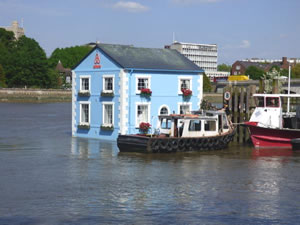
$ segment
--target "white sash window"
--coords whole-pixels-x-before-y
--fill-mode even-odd
[[[90,123],[90,103],[88,102],[80,102],[80,124],[83,125],[89,125]]]
[[[114,122],[114,103],[112,102],[103,102],[103,120],[102,125],[107,126],[113,126]]]
[[[136,127],[139,127],[140,123],[144,122],[146,123],[150,123],[150,104],[148,103],[142,103],[138,104],[137,102],[136,109]]]

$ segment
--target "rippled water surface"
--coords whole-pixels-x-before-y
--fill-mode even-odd
[[[91,139],[71,138],[71,104],[64,103],[52,104],[15,104],[1,103],[0,108],[0,224],[144,224],[300,224],[300,152],[267,149],[263,150],[255,150],[249,147],[232,144],[228,150],[204,153],[156,154],[119,153],[116,143]]]

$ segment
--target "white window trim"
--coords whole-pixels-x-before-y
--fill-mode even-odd
[[[105,93],[114,93],[115,85],[114,83],[115,79],[115,75],[113,74],[111,75],[103,75],[102,78],[102,83],[103,83],[102,87],[102,91]],[[112,84],[113,88],[112,89],[114,90],[105,90],[105,78],[112,78]]]
[[[114,126],[114,102],[102,102],[102,126]],[[104,107],[105,109],[104,105],[112,105],[112,124],[105,124],[104,121],[104,114],[105,112]]]
[[[193,88],[192,83],[193,77],[191,76],[178,76],[178,94],[182,94],[181,95],[183,94],[181,90],[181,80],[190,80],[190,90],[192,90],[192,86]]]
[[[151,103],[149,102],[136,102],[135,111],[135,122],[136,128],[139,128],[138,119],[138,106],[141,105],[147,105],[148,107],[148,122],[151,123]]]
[[[89,75],[82,75],[78,78],[80,78],[79,89],[80,92],[90,92],[91,88],[91,76]],[[88,78],[89,80],[89,90],[82,90],[82,79],[85,79],[83,78]]]
[[[141,78],[147,78],[149,82],[148,88],[151,89],[151,75],[136,75],[136,94],[140,94],[141,92],[142,91],[138,90],[138,79]]]
[[[188,105],[189,106],[189,110],[191,113],[192,109],[192,102],[179,102],[178,105],[178,114],[180,114],[180,106],[182,105],[186,105],[184,106]]]
[[[80,110],[79,117],[79,124],[82,125],[90,125],[91,121],[91,115],[90,117],[91,113],[91,105],[90,101],[80,101],[79,104],[80,108],[79,106]],[[89,106],[89,116],[88,114],[89,118],[89,123],[83,122],[81,122],[82,110],[82,104],[88,104]]]
[[[170,115],[170,110],[169,106],[165,105],[161,105],[158,111],[158,115],[161,115],[160,112],[163,107],[167,108],[168,112],[167,116],[168,115]]]

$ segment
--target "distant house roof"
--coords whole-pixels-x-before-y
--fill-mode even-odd
[[[283,65],[283,62],[279,62],[265,63],[257,62],[241,61],[236,61],[247,69],[250,66],[254,66],[261,69],[266,71],[270,69],[270,68],[274,66],[278,66],[280,69]]]
[[[103,53],[107,55],[108,57],[122,68],[127,69],[141,69],[164,70],[190,71],[203,72],[203,70],[176,50],[167,49],[147,48],[141,48],[135,47],[128,45],[104,44],[97,44],[94,48],[88,55],[96,48],[100,49]]]
[[[263,70],[265,70],[266,67],[270,65],[268,64],[267,64],[255,62],[239,61],[238,62],[246,68],[248,68],[250,66],[254,66]]]
[[[66,76],[71,76],[72,72],[71,69],[67,68],[64,68],[60,60],[59,61],[55,69],[57,71],[60,73],[62,73]]]

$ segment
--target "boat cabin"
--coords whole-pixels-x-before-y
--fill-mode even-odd
[[[277,94],[256,94],[252,95],[256,98],[256,107],[252,115],[251,114],[250,122],[256,123],[258,127],[275,128],[280,128],[278,129],[287,128],[297,128],[297,118],[300,118],[300,110],[298,113],[299,115],[296,115],[296,112],[289,112],[289,106],[286,107],[288,108],[287,112],[283,112],[284,98],[295,97],[300,97],[295,95]]]
[[[203,111],[201,112],[194,112],[194,114],[188,114],[184,115],[178,114],[167,115],[159,116],[159,120],[160,122],[159,127],[159,131],[160,135],[164,135],[170,137],[206,137],[218,135],[229,131],[230,127],[225,111]]]

